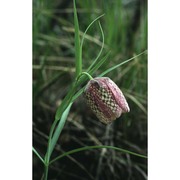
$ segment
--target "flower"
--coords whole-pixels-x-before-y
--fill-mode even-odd
[[[84,96],[88,105],[89,105],[92,110],[97,117],[102,123],[107,124],[111,123],[112,121],[121,116],[122,113],[125,113],[130,111],[130,109],[126,100],[122,92],[118,87],[110,78],[106,77],[98,77],[89,81],[84,91]]]

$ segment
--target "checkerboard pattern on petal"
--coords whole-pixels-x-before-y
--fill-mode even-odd
[[[121,116],[122,113],[125,113],[130,111],[130,109],[126,100],[122,92],[118,87],[110,78],[106,77],[98,77],[89,81],[86,87],[84,92],[84,96],[88,105],[89,105],[92,110],[99,120],[104,123],[107,124],[111,123],[114,120]]]

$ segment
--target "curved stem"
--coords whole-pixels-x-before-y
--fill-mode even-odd
[[[85,75],[88,76],[88,77],[91,81],[93,78],[90,74],[86,72],[82,72],[77,78],[77,81],[75,82],[78,82],[81,76]]]

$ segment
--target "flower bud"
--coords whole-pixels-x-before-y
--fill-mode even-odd
[[[99,120],[104,123],[107,124],[111,123],[112,121],[121,116],[122,113],[125,113],[130,111],[129,107],[125,98],[123,94],[116,84],[109,78],[107,77],[98,77],[89,81],[85,89],[84,94],[87,103],[90,107]]]

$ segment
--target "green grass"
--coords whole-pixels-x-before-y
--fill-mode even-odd
[[[86,179],[90,177],[98,179],[102,176],[105,179],[111,178],[112,172],[115,180],[118,177],[133,179],[147,179],[147,161],[133,156],[130,152],[142,155],[147,154],[147,51],[147,17],[146,4],[140,4],[134,1],[127,3],[119,1],[76,1],[79,22],[78,24],[76,13],[73,16],[73,1],[68,4],[57,1],[43,1],[38,0],[33,2],[33,69],[33,127],[34,131],[33,135],[34,155],[34,179],[40,179],[43,175],[43,169],[42,165],[44,162],[46,174],[49,178],[66,179],[80,179],[80,168],[84,173],[81,177]],[[117,83],[124,93],[130,106],[131,112],[122,116],[111,125],[107,126],[100,124],[91,112],[86,106],[85,102],[81,99],[84,86],[89,78],[84,75],[76,82],[78,76],[84,71],[88,72],[92,76],[108,76]],[[102,147],[102,146],[126,149],[126,152],[116,152],[111,149],[105,151],[93,150],[88,153],[83,151],[77,154],[66,153],[71,152],[88,147]],[[53,159],[63,156],[62,151],[68,156],[68,163],[63,159],[54,163],[54,165],[49,167],[49,162]],[[88,161],[86,162],[82,161],[85,157]],[[74,163],[79,165],[74,168]],[[94,23],[89,26],[92,21]],[[94,154],[93,158],[90,157]]]

